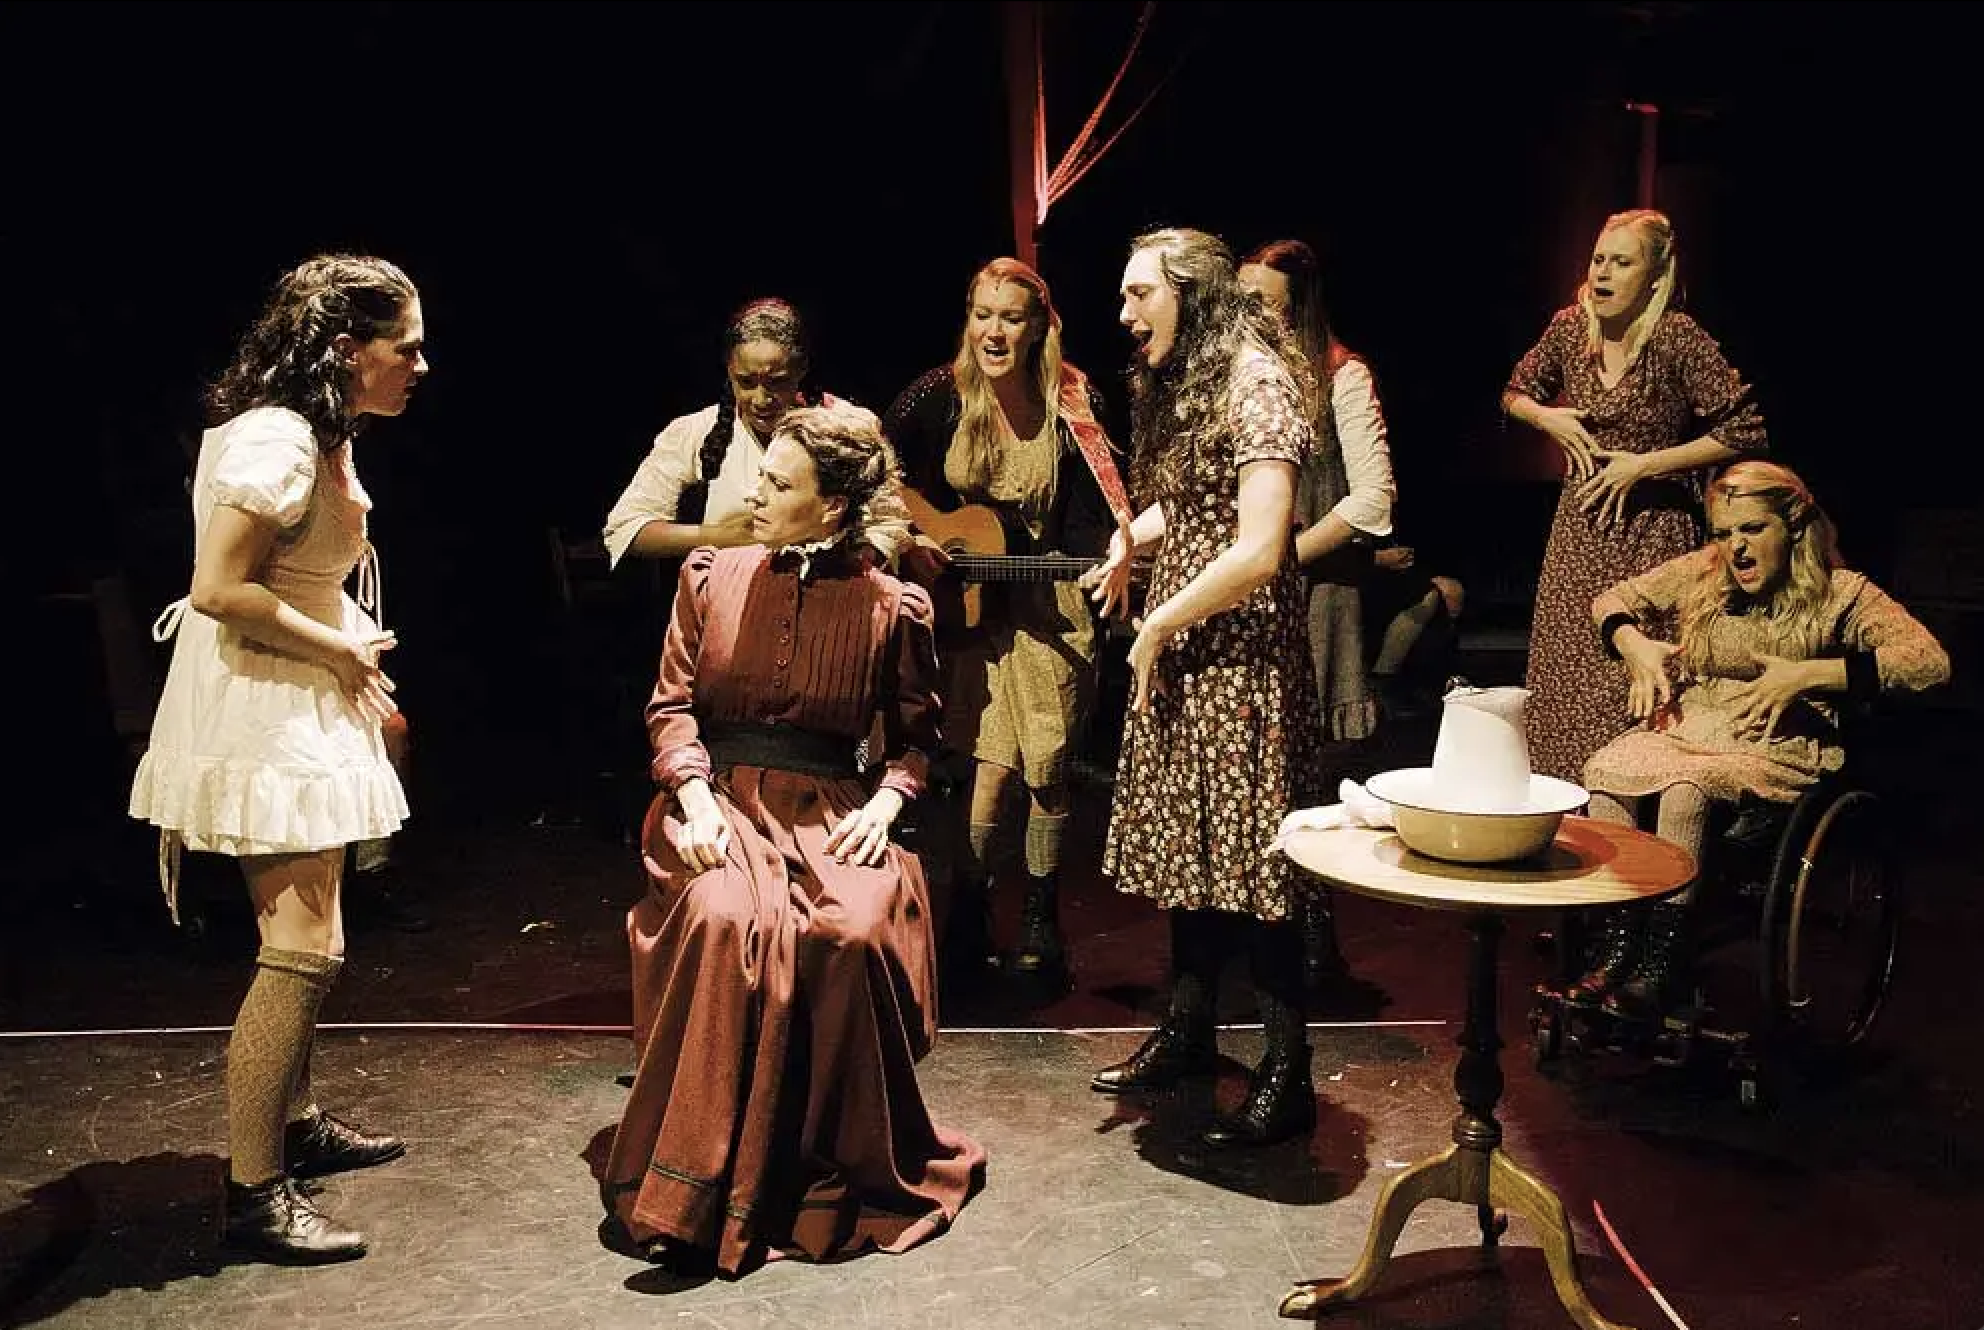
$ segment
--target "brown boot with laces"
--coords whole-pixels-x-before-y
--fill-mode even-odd
[[[290,1178],[280,1175],[264,1183],[248,1186],[228,1180],[222,1241],[228,1246],[258,1259],[280,1264],[314,1265],[357,1259],[365,1255],[368,1247],[362,1234],[342,1228],[321,1212]]]

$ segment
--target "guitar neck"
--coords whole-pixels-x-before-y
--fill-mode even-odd
[[[1047,582],[1075,580],[1095,566],[1095,560],[1055,555],[1027,556],[983,555],[951,553],[950,571],[965,582]]]

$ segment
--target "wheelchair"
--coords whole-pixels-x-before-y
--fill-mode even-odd
[[[1877,1022],[1894,976],[1902,912],[1901,882],[1893,862],[1894,837],[1880,795],[1841,776],[1822,781],[1793,804],[1717,805],[1692,902],[1695,962],[1693,996],[1652,1019],[1634,1018],[1568,995],[1586,956],[1580,929],[1564,928],[1556,934],[1556,974],[1536,986],[1529,1024],[1537,1069],[1548,1072],[1567,1052],[1603,1050],[1638,1053],[1665,1067],[1696,1068],[1718,1061],[1733,1075],[1742,1106],[1761,1109],[1783,1093],[1790,1074],[1840,1066],[1866,1044]],[[1708,962],[1732,957],[1754,970],[1745,983],[1739,972],[1713,992],[1704,984]]]

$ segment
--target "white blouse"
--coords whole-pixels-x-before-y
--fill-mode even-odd
[[[698,481],[702,443],[716,421],[718,404],[671,421],[660,433],[606,519],[603,536],[613,566],[618,566],[640,530],[651,521],[676,522],[683,491]],[[740,415],[736,420],[719,470],[708,486],[703,522],[715,525],[744,513],[757,481],[765,451]]]
[[[1396,488],[1389,452],[1386,426],[1370,370],[1361,360],[1350,359],[1334,374],[1331,386],[1334,425],[1343,457],[1348,493],[1330,510],[1359,532],[1381,537],[1391,535]]]

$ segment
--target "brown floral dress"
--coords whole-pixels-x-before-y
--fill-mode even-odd
[[[1128,717],[1102,865],[1122,889],[1170,907],[1223,909],[1274,921],[1288,917],[1299,882],[1294,866],[1270,848],[1285,812],[1316,802],[1323,732],[1306,637],[1306,590],[1292,548],[1275,578],[1241,604],[1176,635],[1159,657],[1149,711]],[[1238,537],[1238,471],[1249,462],[1280,459],[1301,468],[1313,445],[1300,400],[1285,376],[1257,365],[1246,369],[1233,397],[1231,430],[1218,441],[1222,455],[1199,467],[1179,492],[1160,496],[1167,529],[1153,568],[1147,603],[1154,608],[1183,587]]]
[[[1624,529],[1606,530],[1580,508],[1577,484],[1566,478],[1550,530],[1539,578],[1527,663],[1527,722],[1532,770],[1575,783],[1591,755],[1632,724],[1627,712],[1628,677],[1624,666],[1605,655],[1591,622],[1591,603],[1602,591],[1698,547],[1705,474],[1697,472],[1644,479],[1628,495]],[[1576,305],[1557,312],[1541,340],[1517,364],[1507,387],[1542,403],[1582,408],[1586,427],[1600,448],[1646,454],[1710,435],[1737,452],[1762,453],[1767,446],[1761,413],[1712,338],[1684,313],[1664,314],[1636,360],[1609,390],[1600,380],[1598,360],[1588,347],[1584,312]]]

